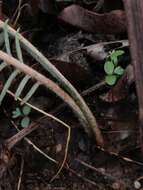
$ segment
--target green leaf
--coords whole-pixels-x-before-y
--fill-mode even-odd
[[[12,118],[17,118],[21,116],[22,114],[20,109],[18,108],[16,108],[12,113]]]
[[[122,50],[115,50],[117,51],[114,50],[110,53],[110,57],[112,61],[113,61],[116,66],[118,62],[118,57],[124,54],[125,52]]]
[[[116,56],[113,57],[112,55],[111,59],[116,67],[118,63],[118,60]]]
[[[29,115],[31,111],[31,107],[30,107],[26,105],[22,108],[22,111],[25,116]]]
[[[107,75],[108,73],[109,75],[113,74],[114,69],[114,65],[112,61],[106,61],[104,65],[104,69]]]
[[[29,91],[23,99],[21,103],[23,104],[27,102],[29,100],[39,87],[40,85],[39,81],[38,83],[37,81],[31,88]]]
[[[20,30],[19,28],[16,32],[15,39],[16,50],[17,56],[21,63],[23,63],[23,58],[21,49],[20,45],[19,36],[19,30]]]
[[[4,37],[5,43],[6,51],[10,56],[11,54],[10,43],[9,39],[8,28],[8,20],[6,20],[4,24],[3,30],[4,32]]]
[[[105,78],[105,82],[109,85],[111,86],[115,84],[117,79],[117,76],[115,75],[107,75]]]
[[[28,117],[24,117],[21,121],[21,127],[25,128],[28,127],[28,126],[30,122],[30,118]]]
[[[0,32],[0,46],[3,46],[4,42],[4,36],[3,32]]]
[[[114,56],[112,57],[117,57],[123,55],[125,52],[122,50],[113,50],[111,53],[111,57]]]
[[[0,72],[8,65],[4,62],[1,62],[0,65]]]
[[[26,75],[21,81],[15,93],[15,99],[16,101],[22,92],[27,83],[31,77],[32,76]]]
[[[114,73],[115,74],[119,75],[123,75],[124,71],[124,69],[120,66],[119,66],[115,68]]]
[[[11,85],[12,82],[16,77],[19,73],[19,72],[20,71],[16,70],[14,71],[13,71],[5,83],[5,84],[0,94],[0,104],[1,104],[7,92],[7,91]]]

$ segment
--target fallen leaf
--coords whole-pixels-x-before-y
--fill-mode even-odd
[[[91,32],[94,33],[106,33],[111,34],[116,33],[124,33],[126,30],[126,19],[125,12],[121,10],[115,10],[108,13],[100,14],[98,14],[96,13],[83,8],[77,5],[72,5],[67,7],[59,14],[58,18],[62,21],[66,23],[74,26],[85,31]]]

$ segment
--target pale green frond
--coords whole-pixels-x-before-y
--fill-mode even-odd
[[[13,72],[9,77],[4,86],[0,95],[0,104],[1,104],[7,92],[7,91],[9,88],[12,82],[18,74],[19,72],[20,71],[17,70],[13,71]]]
[[[23,63],[23,58],[21,49],[19,39],[19,29],[18,29],[15,36],[15,40],[16,50],[17,56],[21,63]]]
[[[15,95],[15,99],[16,101],[21,94],[25,86],[31,77],[28,75],[26,75],[21,81],[16,91]]]
[[[0,65],[0,72],[8,65],[4,62],[2,62]]]
[[[11,55],[11,51],[9,38],[8,29],[8,20],[6,20],[4,24],[3,31],[4,29],[4,38],[5,42],[6,52],[10,55]]]
[[[33,95],[36,91],[40,85],[39,81],[38,83],[37,81],[32,87],[25,97],[23,99],[22,104],[27,103],[25,102],[29,102],[28,101]]]

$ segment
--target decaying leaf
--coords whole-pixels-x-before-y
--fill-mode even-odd
[[[83,8],[77,5],[71,5],[64,9],[59,15],[59,19],[63,21],[64,22],[88,32],[97,33],[106,33],[110,34],[120,33],[124,33],[126,30],[126,21],[125,12],[121,10],[117,10],[109,12],[110,13],[98,14],[96,13]]]

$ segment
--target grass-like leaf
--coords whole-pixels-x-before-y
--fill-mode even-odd
[[[2,62],[0,65],[0,72],[8,65],[4,62]]]
[[[1,104],[7,92],[7,91],[9,88],[12,82],[18,74],[19,72],[20,71],[17,70],[13,71],[13,72],[8,79],[5,84],[0,95],[0,104]]]
[[[11,55],[11,51],[9,38],[8,29],[8,20],[6,20],[4,24],[3,31],[4,29],[4,38],[5,42],[6,52],[10,55]]]
[[[31,77],[32,76],[26,75],[21,81],[15,93],[15,100],[19,99],[17,98],[20,97],[21,94],[25,86]]]
[[[40,85],[39,81],[38,83],[37,81],[32,87],[25,97],[23,99],[22,104],[26,103],[33,95],[36,91]]]
[[[21,49],[19,39],[19,29],[18,29],[15,36],[15,40],[16,50],[17,56],[21,63],[23,63],[23,58]]]

